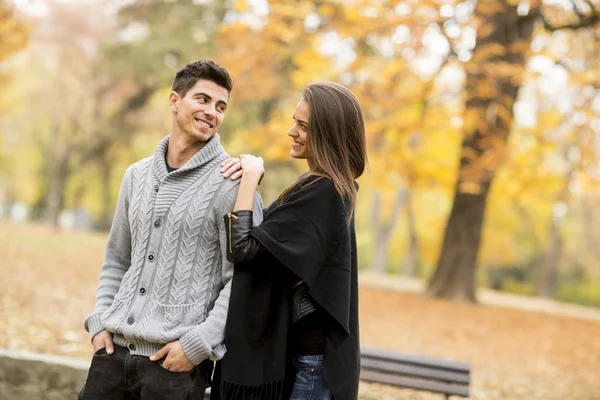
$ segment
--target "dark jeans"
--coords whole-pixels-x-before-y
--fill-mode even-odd
[[[109,356],[104,348],[98,350],[93,357],[86,381],[78,396],[78,400],[199,400],[203,399],[205,390],[210,384],[213,362],[208,359],[190,371],[178,372],[168,370],[162,366],[162,361],[150,361],[148,357],[132,355],[125,348],[115,345],[115,352]]]
[[[323,368],[324,355],[296,355],[293,361],[297,371],[293,388],[290,400],[329,400],[333,398],[332,394],[329,390],[325,378]]]

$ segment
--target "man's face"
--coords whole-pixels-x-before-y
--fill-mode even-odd
[[[228,90],[211,81],[201,79],[187,92],[183,98],[176,92],[171,92],[170,97],[171,108],[176,117],[178,133],[188,137],[193,140],[201,142],[206,142],[212,138],[217,132],[223,119],[229,97]]]

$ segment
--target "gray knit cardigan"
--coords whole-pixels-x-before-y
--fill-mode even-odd
[[[181,168],[169,174],[166,168],[166,154],[169,142],[168,136],[159,143],[154,155],[136,163],[127,169],[121,187],[115,216],[106,247],[105,256],[101,270],[94,312],[85,319],[84,325],[91,337],[103,329],[113,333],[115,344],[128,348],[132,354],[150,356],[168,343],[179,339],[188,358],[196,365],[207,358],[221,359],[227,351],[222,344],[234,266],[226,260],[227,242],[223,215],[233,210],[239,183],[223,178],[220,172],[221,162],[228,158],[217,134]],[[262,202],[257,192],[254,223],[259,224],[262,217]]]

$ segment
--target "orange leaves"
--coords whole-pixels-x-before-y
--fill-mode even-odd
[[[484,16],[491,17],[497,14],[499,14],[507,11],[507,5],[501,2],[494,0],[481,0],[478,5],[478,13]]]
[[[28,35],[28,29],[24,23],[16,18],[13,12],[5,2],[0,2],[0,62],[6,60],[9,56],[23,48],[26,43]]]
[[[527,53],[530,49],[530,45],[531,45],[528,41],[524,40],[517,40],[511,44],[509,50],[513,53]]]
[[[498,43],[490,43],[483,46],[478,46],[472,57],[471,62],[474,63],[481,63],[494,58],[500,57],[506,54],[507,50],[505,47]]]
[[[486,23],[485,23],[478,28],[477,32],[479,37],[485,37],[491,35],[492,33],[496,31],[497,27],[496,25],[490,22]]]

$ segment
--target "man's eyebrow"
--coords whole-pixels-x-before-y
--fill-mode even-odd
[[[208,100],[212,100],[212,97],[206,93],[202,92],[198,92],[192,95],[194,96],[191,97],[203,96],[207,98]],[[218,105],[219,103],[224,105],[227,106],[227,102],[223,100],[218,100],[217,103]]]
[[[192,97],[203,96],[208,97],[206,98],[211,99],[213,98],[209,95],[203,92],[198,92],[194,93]]]

